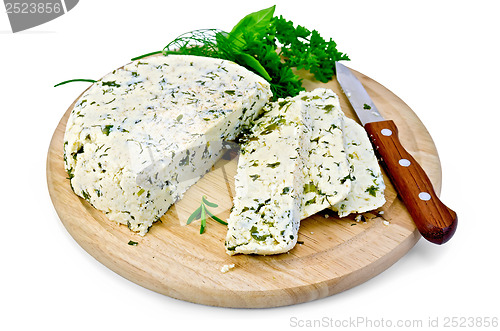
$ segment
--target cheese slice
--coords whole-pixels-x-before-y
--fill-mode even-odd
[[[307,156],[304,161],[306,181],[304,187],[301,218],[303,219],[332,206],[345,198],[351,190],[351,168],[346,155],[344,143],[344,114],[341,109],[338,96],[330,89],[318,88],[310,92],[301,92],[298,96],[299,102],[308,114],[307,128],[311,133]]]
[[[221,154],[222,140],[232,140],[254,119],[272,95],[268,82],[257,75],[232,62],[219,59],[180,55],[169,55],[137,60],[105,76],[84,93],[73,108],[67,124],[64,141],[65,166],[75,193],[106,214],[110,219],[126,225],[132,230],[144,234],[193,183],[209,170]]]
[[[352,213],[361,213],[376,209],[382,206],[385,202],[384,192],[385,186],[381,170],[370,141],[364,128],[352,119],[346,117],[344,121],[344,136],[348,158],[353,170],[351,191],[344,200],[337,203],[331,209],[338,212],[340,217],[344,217]]]
[[[302,196],[304,183],[303,174],[303,165],[304,157],[307,151],[302,142],[309,141],[310,133],[305,130],[304,118],[306,114],[290,97],[268,105],[264,109],[264,116],[255,122],[251,133],[241,147],[235,179],[235,196],[233,200],[234,204],[228,222],[228,230],[225,243],[227,253],[231,255],[240,253],[265,255],[283,253],[293,248],[296,243],[301,213]]]
[[[264,107],[264,114],[255,124],[245,143],[241,147],[241,152],[238,164],[238,172],[235,178],[236,193],[233,206],[228,223],[228,231],[225,244],[227,253],[231,255],[239,253],[264,255],[282,253],[291,249],[296,244],[300,220],[331,206],[346,197],[350,189],[350,168],[345,151],[342,132],[344,115],[340,109],[338,97],[330,90],[318,89],[311,92],[301,92],[297,97],[281,99]]]

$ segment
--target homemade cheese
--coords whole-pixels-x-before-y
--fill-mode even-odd
[[[297,99],[288,98],[265,106],[263,117],[257,120],[245,142],[241,146],[237,172],[235,179],[235,196],[233,200],[234,204],[228,222],[228,230],[225,243],[227,253],[231,255],[237,253],[262,255],[283,253],[293,248],[296,243],[301,213],[301,207],[304,182],[303,175],[304,167],[303,163],[307,150],[303,145],[302,141],[309,142],[310,133],[306,128],[304,121],[307,114],[292,101]]]
[[[364,128],[352,119],[346,117],[344,121],[344,136],[348,158],[353,170],[351,191],[344,200],[337,203],[331,209],[338,212],[339,216],[343,217],[353,213],[360,213],[379,208],[385,203],[385,199],[384,194],[385,186],[381,170],[374,152],[370,141]]]
[[[350,189],[350,168],[345,151],[342,132],[344,115],[341,111],[338,98],[331,90],[317,89],[311,92],[301,92],[298,96],[279,100],[265,107],[263,116],[257,120],[241,149],[235,181],[236,192],[233,208],[228,221],[228,231],[225,244],[228,254],[276,254],[288,251],[296,244],[300,220],[331,206],[346,197]]]
[[[302,107],[308,115],[307,128],[310,132],[310,142],[307,142],[308,153],[304,160],[305,178],[301,219],[306,218],[333,205],[347,197],[351,187],[351,167],[346,155],[344,143],[344,114],[341,110],[338,96],[330,89],[318,88],[310,92],[301,92],[298,97],[297,106]]]
[[[125,224],[132,230],[144,235],[151,225],[162,216],[175,201],[213,165],[220,155],[223,140],[232,140],[253,120],[272,95],[269,84],[259,76],[232,62],[218,59],[183,55],[171,55],[147,58],[135,61],[105,76],[83,94],[74,107],[68,120],[64,141],[65,166],[75,193],[106,214],[109,219]]]

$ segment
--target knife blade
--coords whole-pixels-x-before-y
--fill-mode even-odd
[[[336,61],[336,74],[338,82],[368,134],[377,155],[402,200],[405,204],[417,228],[423,237],[434,244],[442,244],[448,241],[454,235],[457,225],[457,216],[455,212],[443,204],[434,191],[432,184],[424,170],[412,156],[405,150],[398,137],[398,130],[394,121],[384,119],[362,84],[349,68]]]

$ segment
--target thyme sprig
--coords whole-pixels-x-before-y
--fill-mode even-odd
[[[214,208],[218,207],[218,205],[207,200],[206,196],[202,196],[202,201],[200,205],[189,217],[186,224],[188,225],[195,220],[201,219],[200,234],[204,233],[206,226],[207,216],[224,225],[227,225],[227,223],[216,216],[208,210],[207,206]]]

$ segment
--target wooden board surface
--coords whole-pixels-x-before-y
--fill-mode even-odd
[[[104,215],[72,192],[63,163],[63,140],[66,123],[74,102],[65,113],[55,131],[49,148],[47,160],[47,182],[52,201],[62,222],[70,234],[83,249],[114,272],[148,289],[182,300],[213,306],[258,308],[282,306],[306,302],[338,293],[362,283],[384,271],[409,251],[420,237],[407,211],[385,174],[387,203],[381,208],[383,215],[367,214],[372,218],[364,222],[356,222],[353,217],[339,219],[334,212],[322,212],[302,221],[298,239],[301,243],[288,253],[274,256],[226,255],[224,247],[226,227],[209,219],[205,234],[199,235],[199,220],[186,227],[187,217],[198,207],[203,195],[220,206],[210,210],[222,219],[228,218],[234,191],[234,176],[236,172],[237,156],[229,160],[222,160],[203,178],[153,226],[147,235],[142,237],[130,231],[127,227],[108,220]],[[419,119],[403,101],[384,87],[361,73],[355,72],[385,118],[394,120],[398,127],[402,143],[427,172],[438,195],[441,189],[441,169],[437,151],[429,134]],[[336,81],[324,84],[313,81],[308,73],[301,73],[308,91],[320,86],[330,88],[339,95],[343,111],[351,118],[358,120]],[[221,266],[235,264],[234,268],[225,274],[220,271]],[[136,246],[128,245],[129,241],[138,242]]]

